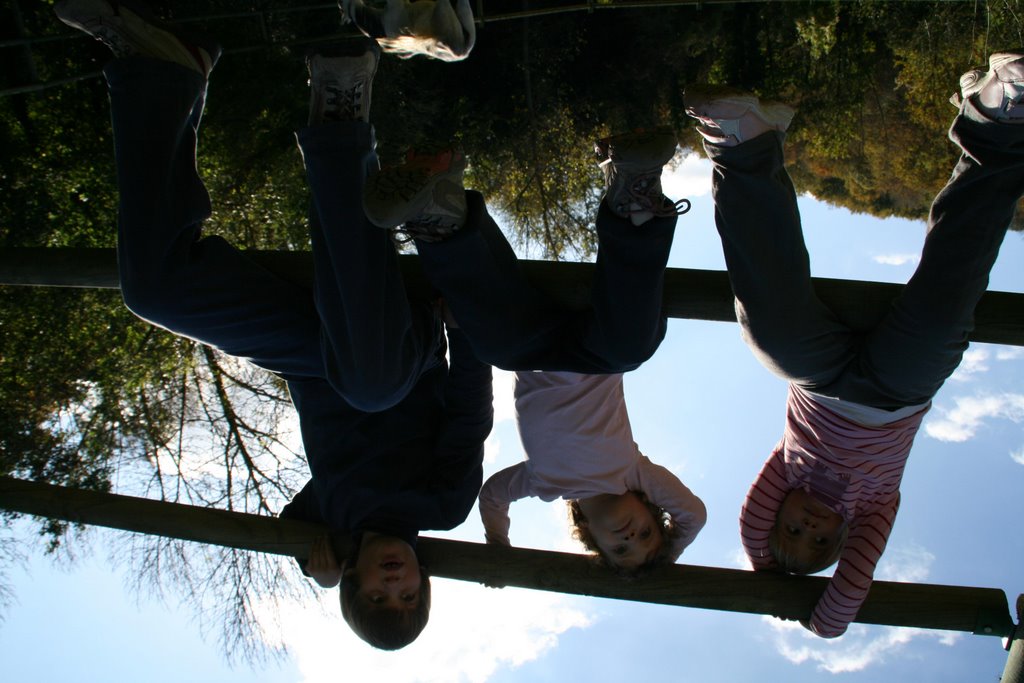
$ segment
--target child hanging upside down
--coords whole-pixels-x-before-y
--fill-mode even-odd
[[[509,545],[509,503],[530,496],[547,501],[566,498],[573,535],[590,551],[598,554],[604,563],[622,575],[634,576],[653,566],[674,563],[703,527],[706,520],[706,506],[671,471],[648,460],[634,443],[624,395],[622,374],[590,375],[561,372],[516,372],[515,391],[517,424],[527,460],[491,475],[481,489],[479,507],[488,542]]]
[[[783,166],[782,142],[794,111],[782,104],[763,102],[748,94],[705,87],[689,88],[685,97],[687,113],[696,119],[712,164],[716,215],[743,337],[757,358],[775,374],[790,382],[784,435],[752,485],[740,516],[742,543],[755,569],[810,574],[839,562],[824,594],[802,624],[823,638],[843,635],[867,596],[877,564],[885,548],[900,502],[900,483],[912,443],[934,395],[959,364],[973,326],[973,315],[1024,185],[1024,50],[992,55],[988,72],[973,70],[960,77],[961,93],[952,99],[959,109],[948,136],[963,151],[949,182],[933,201],[920,266],[879,324],[865,333],[852,330],[817,298],[812,283],[793,186]]]
[[[399,229],[415,240],[423,270],[442,295],[479,359],[516,373],[517,422],[528,460],[493,476],[481,491],[480,509],[490,542],[508,544],[508,503],[526,496],[569,499],[577,536],[612,568],[630,576],[658,564],[672,563],[703,527],[706,515],[703,503],[671,472],[648,461],[634,444],[622,388],[622,374],[638,367],[654,353],[665,335],[667,320],[662,311],[663,280],[677,217],[690,208],[687,199],[672,203],[662,194],[661,172],[677,148],[673,131],[657,128],[598,140],[596,148],[607,190],[595,220],[599,247],[589,306],[571,310],[538,291],[523,276],[513,250],[487,211],[480,193],[465,191],[461,180],[467,159],[455,149],[433,154],[410,154],[405,164],[370,176],[364,208],[371,221],[386,229]]]
[[[368,119],[372,83],[381,51],[371,39],[360,39],[315,51],[309,58],[311,97],[309,125],[296,134],[313,197],[309,228],[315,269],[313,289],[303,288],[262,267],[219,237],[202,235],[203,222],[211,213],[210,199],[196,169],[196,142],[209,76],[221,50],[216,44],[189,40],[155,19],[136,1],[64,0],[54,7],[60,20],[107,43],[118,57],[107,66],[119,187],[118,258],[122,291],[127,307],[152,323],[248,360],[286,379],[299,422],[311,479],[280,515],[321,523],[353,537],[353,556],[340,566],[327,539],[316,542],[303,566],[323,587],[340,586],[342,614],[356,634],[375,647],[398,650],[417,638],[430,616],[430,584],[415,551],[420,530],[453,528],[466,520],[482,481],[483,444],[492,425],[491,370],[477,359],[460,331],[448,330],[449,366],[443,328],[430,293],[408,297],[391,237],[368,223],[361,207],[366,173],[377,168],[374,130]]]

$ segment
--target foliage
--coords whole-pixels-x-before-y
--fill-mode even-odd
[[[194,365],[158,387],[156,395],[147,396],[147,410],[167,418],[174,426],[149,442],[143,459],[136,459],[120,467],[120,484],[145,496],[167,501],[273,516],[309,476],[299,450],[298,427],[282,381],[246,363],[217,353],[206,347],[192,345]],[[173,596],[191,606],[198,615],[203,631],[215,630],[228,658],[253,662],[284,654],[280,644],[268,641],[261,624],[279,604],[307,597],[309,588],[290,559],[217,546],[200,547],[181,540],[151,536],[126,535],[124,559],[136,591]]]

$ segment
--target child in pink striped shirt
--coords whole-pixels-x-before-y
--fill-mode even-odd
[[[793,186],[785,170],[782,143],[794,110],[781,104],[761,102],[753,95],[707,87],[687,89],[687,113],[698,120],[706,151],[713,164],[716,217],[744,340],[767,369],[790,382],[785,432],[750,489],[740,517],[742,544],[755,570],[777,570],[801,574],[815,573],[839,562],[827,588],[803,624],[821,637],[839,637],[854,619],[869,590],[876,565],[884,551],[899,506],[901,477],[916,433],[935,393],[959,364],[973,326],[973,310],[988,284],[988,275],[1024,187],[1024,50],[992,55],[988,72],[973,70],[961,76],[961,93],[952,100],[960,108],[949,135],[963,152],[949,182],[933,202],[920,265],[881,323],[869,331],[851,329],[820,301],[814,292]]]

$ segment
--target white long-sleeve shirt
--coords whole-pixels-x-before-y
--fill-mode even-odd
[[[517,424],[527,460],[497,472],[485,482],[479,497],[479,508],[487,536],[491,541],[508,544],[510,523],[508,511],[511,502],[527,497],[537,497],[545,501],[586,498],[602,494],[622,494],[631,490],[643,491],[650,501],[668,511],[682,535],[674,541],[672,557],[677,558],[694,539],[706,521],[706,506],[671,471],[652,462],[642,454],[634,441],[624,398],[622,374],[592,375],[564,372],[516,372],[515,392]]]

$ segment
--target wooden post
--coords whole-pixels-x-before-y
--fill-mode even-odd
[[[0,285],[21,285],[102,288],[118,288],[116,254],[110,249],[4,248],[0,252]],[[669,317],[715,321],[736,322],[731,289],[726,272],[671,268],[666,271],[664,309]],[[815,287],[819,297],[853,330],[868,330],[884,316],[903,285],[823,278],[814,278]],[[1024,293],[986,292],[976,310],[976,328],[970,337],[972,341],[1024,346]],[[523,271],[532,282],[556,300],[574,307],[587,306],[594,264],[544,261],[522,261]],[[248,255],[279,275],[304,286],[310,286],[312,274],[310,252],[249,251]],[[400,259],[407,284],[416,291],[429,291],[416,256],[406,255]]]
[[[1007,647],[1009,653],[1007,663],[1000,683],[1024,683],[1024,594],[1020,594],[1016,600],[1017,623],[1013,633],[1009,636]]]
[[[828,581],[822,577],[796,577],[681,564],[660,568],[641,581],[625,582],[581,555],[436,539],[420,538],[417,553],[435,576],[482,583],[492,586],[512,586],[565,593],[698,608],[773,615],[796,620],[809,614]],[[329,530],[314,524],[118,495],[71,489],[0,477],[0,509],[131,531],[288,556],[304,557],[313,539]],[[980,635],[1009,636],[1014,629],[1004,592],[996,589],[876,581],[858,616],[859,622],[971,632]],[[348,538],[334,535],[341,558],[349,552]]]

